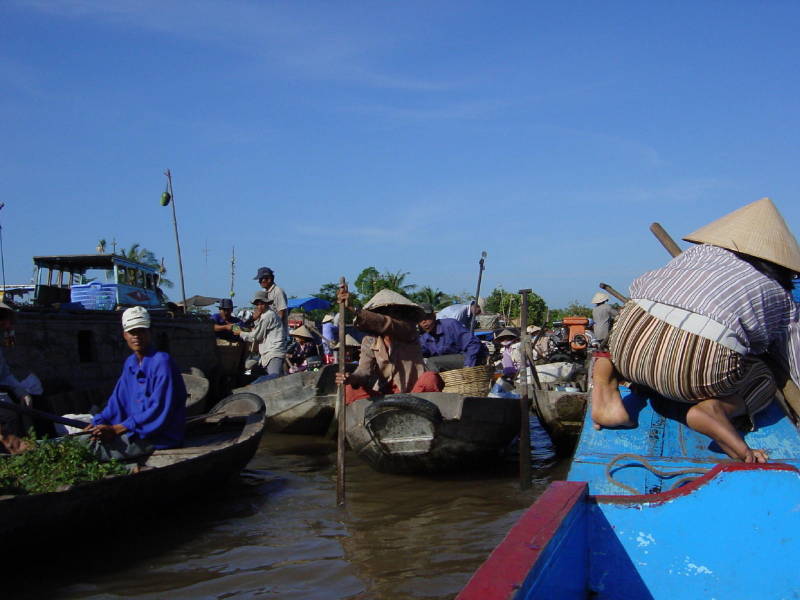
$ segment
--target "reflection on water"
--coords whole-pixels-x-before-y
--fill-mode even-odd
[[[528,505],[541,493],[551,479],[564,477],[565,463],[555,463],[546,436],[534,419],[532,427],[533,488],[522,493],[519,488],[516,457],[510,456],[491,471],[478,474],[419,477],[378,474],[351,454],[347,456],[347,508],[335,507],[335,445],[316,437],[267,435],[244,477],[173,514],[141,524],[122,517],[113,523],[98,523],[98,531],[76,537],[89,541],[61,540],[52,544],[66,549],[47,561],[47,578],[42,578],[42,562],[32,561],[30,571],[25,570],[9,583],[16,596],[71,598],[238,598],[261,597],[287,599],[451,599]]]

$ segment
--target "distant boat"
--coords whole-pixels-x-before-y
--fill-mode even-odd
[[[335,375],[339,365],[329,364],[316,371],[304,371],[283,376],[238,388],[233,392],[245,392],[255,394],[262,399],[266,407],[267,429],[272,432],[294,434],[322,434],[326,432],[334,416],[337,391]]]
[[[204,498],[210,489],[221,484],[244,468],[257,450],[265,425],[264,403],[253,394],[235,394],[221,401],[206,415],[189,419],[184,447],[154,451],[144,462],[140,472],[110,477],[97,481],[74,485],[62,491],[27,495],[8,495],[0,497],[0,537],[9,540],[52,539],[53,531],[68,528],[75,532],[77,527],[95,526],[99,523],[108,523],[127,515],[141,515],[167,505],[173,507],[184,498]]]
[[[459,394],[439,392],[389,395],[375,399],[362,399],[348,405],[346,412],[346,435],[348,443],[357,455],[379,471],[399,473],[426,473],[469,469],[494,461],[519,432],[520,426],[519,400],[511,398],[493,398],[464,396]]]
[[[647,598],[794,598],[800,585],[796,562],[800,552],[800,438],[794,416],[777,401],[756,417],[756,429],[744,435],[749,446],[768,450],[772,463],[759,465],[730,461],[711,440],[665,414],[679,408],[628,395],[625,401],[638,412],[638,429],[594,431],[588,409],[568,481],[553,483],[522,517],[460,593],[458,600],[484,600],[546,598],[642,599]]]

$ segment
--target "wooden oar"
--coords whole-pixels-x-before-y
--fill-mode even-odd
[[[345,506],[345,468],[344,455],[345,451],[346,409],[345,384],[341,382],[338,386],[337,405],[337,423],[338,427],[337,446],[337,506]],[[345,304],[340,301],[339,306],[339,345],[337,349],[339,373],[343,377],[346,372],[346,359],[345,355],[346,347]],[[347,290],[346,278],[340,277],[340,288]]]
[[[608,292],[614,296],[619,300],[624,303],[628,302],[630,299],[618,291],[608,284],[604,283],[600,283],[599,286],[602,289]]]
[[[5,408],[22,414],[61,424],[83,429],[90,424],[86,422],[67,418],[59,415],[31,408],[2,400],[0,400],[0,408]]]
[[[523,393],[520,399],[519,407],[521,420],[518,446],[519,454],[519,465],[520,487],[523,491],[531,487],[530,440],[530,408],[528,378],[528,354],[527,350],[528,342],[527,322],[528,318],[528,295],[533,290],[527,289],[519,290],[521,297],[520,330],[520,345],[522,349],[521,373]]]

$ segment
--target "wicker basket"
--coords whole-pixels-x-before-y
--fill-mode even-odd
[[[485,396],[489,393],[491,386],[494,367],[482,365],[482,366],[467,367],[459,369],[439,372],[445,384],[443,391],[445,392],[456,393],[467,396],[476,396],[481,397]]]

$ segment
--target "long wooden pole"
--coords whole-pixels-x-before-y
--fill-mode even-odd
[[[672,238],[660,224],[655,222],[650,225],[650,230],[669,253],[673,257],[680,255],[682,251]]]
[[[175,203],[172,181],[170,169],[167,169],[164,173],[168,180],[169,191],[170,195],[173,215],[173,223],[176,240],[177,254],[182,296],[182,304],[184,308],[184,313],[188,312],[188,307],[186,304],[186,297],[182,261],[177,222]]]
[[[338,387],[337,402],[337,422],[338,426],[337,445],[337,506],[345,506],[345,464],[344,457],[345,449],[346,417],[345,386],[342,382]],[[337,349],[339,372],[343,376],[346,372],[346,341],[345,308],[344,302],[339,303],[339,317],[338,330],[339,344]],[[347,284],[345,278],[340,277],[340,287],[345,288]]]
[[[630,299],[621,293],[608,284],[604,283],[600,283],[599,286],[602,289],[610,293],[614,296],[619,300],[624,303],[628,302]]]
[[[519,458],[520,489],[525,490],[531,487],[531,471],[530,456],[531,452],[530,439],[530,405],[528,383],[528,335],[527,331],[528,313],[528,294],[532,291],[529,289],[518,290],[521,296],[520,330],[520,345],[522,349],[522,355],[520,368],[521,380],[523,392],[520,399],[519,407],[520,411]]]
[[[475,298],[476,307],[479,300],[482,280],[482,274],[484,270],[485,266],[484,265],[487,254],[486,251],[482,251],[480,260],[479,261],[479,273]],[[470,332],[473,332],[475,328],[476,316],[472,311],[470,321]]]

